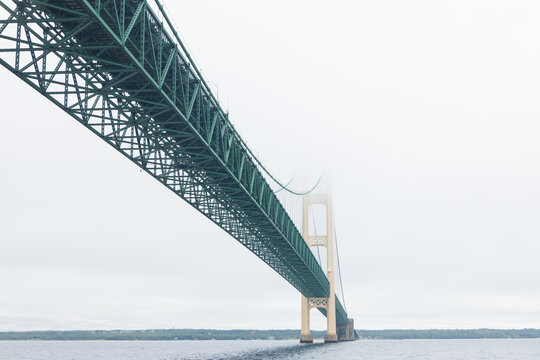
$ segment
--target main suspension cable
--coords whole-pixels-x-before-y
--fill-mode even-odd
[[[287,187],[294,179],[294,177],[288,183],[284,185],[275,178],[262,164],[256,157],[254,157],[250,149],[248,149],[249,153],[252,154],[253,158],[261,167],[264,171],[276,184],[280,186],[280,189],[275,192],[279,191],[284,190],[292,194],[301,196],[302,195],[306,195],[310,193],[315,190],[320,183],[323,177],[323,174],[320,175],[316,183],[309,190],[302,192],[297,192],[292,190]]]
[[[279,193],[281,190],[285,189],[286,186],[290,185],[294,179],[295,179],[296,175],[292,177],[286,185],[285,183],[285,187],[283,187],[280,188],[273,193],[277,193],[275,194]]]
[[[340,283],[341,290],[342,294],[343,306],[344,307],[345,311],[347,311],[345,301],[344,291],[342,279],[340,263],[339,250],[337,235],[336,227],[334,222],[334,236],[335,242],[336,252],[338,267],[338,271]]]
[[[316,226],[314,213],[312,211],[312,217],[314,229],[314,235],[317,236]],[[319,265],[322,267],[322,263],[321,262],[319,246],[315,246],[317,250],[318,258]],[[309,232],[309,229],[308,230]]]
[[[228,119],[228,115],[223,111],[219,103],[213,94],[196,65],[194,61],[187,50],[186,46],[183,43],[173,23],[165,10],[163,5],[160,0],[154,0],[163,17],[181,48],[189,61],[193,65],[192,67],[199,77],[199,79],[206,90],[217,106],[220,112],[232,128],[237,139],[238,139],[250,156],[271,179],[284,190],[295,195],[306,195],[312,192],[319,184],[322,178],[322,173],[321,175],[315,184],[310,190],[302,192],[294,191],[288,188],[288,184],[284,185],[270,173],[247,145],[243,138],[239,135],[234,126]]]

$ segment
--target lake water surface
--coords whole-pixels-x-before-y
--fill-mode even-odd
[[[344,359],[387,360],[421,360],[540,360],[540,339],[496,339],[492,340],[367,340],[327,345],[320,343],[309,345],[302,345],[295,341],[245,341],[241,340],[235,341],[0,341],[0,360],[154,360],[178,360],[182,359],[205,360],[231,359],[235,360],[306,359]]]

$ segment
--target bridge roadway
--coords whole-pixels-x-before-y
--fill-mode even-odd
[[[162,8],[140,0],[0,0],[0,63],[186,201],[245,246],[276,271],[306,297],[329,297],[328,279],[288,214],[265,179],[264,168],[239,135],[200,74]],[[347,324],[347,315],[336,295],[336,324]],[[183,226],[180,221],[167,226]]]

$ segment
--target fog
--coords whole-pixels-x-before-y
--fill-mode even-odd
[[[540,66],[540,3],[533,1],[276,1],[270,2],[201,0],[189,2],[167,0],[166,5],[191,53],[239,132],[275,176],[285,182],[299,174],[291,186],[301,191],[323,171],[332,176],[336,219],[347,308],[359,328],[509,328],[540,327],[539,253],[540,179]],[[0,154],[0,330],[63,329],[208,328],[300,328],[300,296],[297,291],[239,243],[5,69],[0,68]],[[311,323],[314,329],[325,329],[325,319],[314,310]]]

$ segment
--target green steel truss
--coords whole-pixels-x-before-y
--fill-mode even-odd
[[[260,164],[233,127],[189,56],[162,8],[153,8],[144,0],[0,0],[0,63],[24,81],[147,172],[239,241],[276,271],[304,295],[310,297],[328,297],[329,281],[288,214],[265,179]],[[348,317],[336,296],[337,324],[345,324]]]

